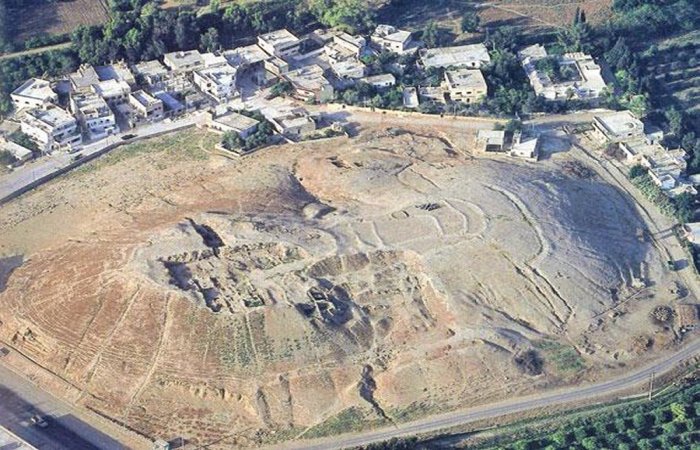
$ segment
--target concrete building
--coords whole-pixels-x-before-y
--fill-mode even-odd
[[[304,135],[312,132],[316,130],[316,122],[310,116],[307,111],[302,108],[294,108],[285,110],[271,111],[265,114],[268,119],[278,132],[291,139],[297,139]]]
[[[73,116],[61,108],[54,106],[50,106],[44,109],[37,108],[28,110],[24,115],[21,122],[21,131],[31,137],[38,145],[41,151],[45,152],[49,152],[57,150],[63,150],[72,151],[80,147],[82,143],[82,136],[76,120]]]
[[[476,68],[480,68],[491,62],[491,59],[485,44],[474,44],[470,45],[426,49],[420,50],[420,57],[421,63],[426,69],[431,68],[448,68],[453,67]]]
[[[365,77],[367,69],[363,63],[355,59],[346,59],[344,60],[330,60],[330,66],[333,73],[340,82],[340,84],[345,86],[353,84],[359,79]]]
[[[236,132],[241,138],[245,139],[257,131],[258,126],[260,122],[257,120],[247,116],[234,112],[228,112],[218,116],[210,112],[207,121],[207,126],[211,129],[222,133],[231,132]]]
[[[158,91],[153,93],[153,97],[154,96],[159,99],[163,103],[164,107],[164,117],[170,118],[178,116],[185,112],[185,105],[178,100],[167,92],[163,91]]]
[[[11,154],[15,161],[11,166],[18,166],[30,160],[33,156],[33,152],[29,149],[12,141],[0,140],[0,150],[5,151]]]
[[[507,150],[506,145],[506,132],[503,130],[487,130],[481,129],[478,130],[475,142],[477,151],[486,153],[490,152],[494,153],[499,152],[504,152]]]
[[[263,67],[269,72],[273,74],[278,77],[281,77],[288,72],[289,72],[290,68],[289,64],[284,60],[278,57],[269,57],[263,62]]]
[[[153,96],[142,90],[138,90],[130,94],[129,99],[129,104],[134,108],[135,114],[140,121],[149,122],[154,122],[162,120],[165,116],[164,111],[164,103],[158,98]]]
[[[342,31],[334,33],[331,40],[332,46],[338,50],[344,52],[352,57],[359,58],[363,53],[366,47],[367,43],[365,38],[361,36],[354,36]]]
[[[225,51],[223,55],[231,66],[239,70],[246,69],[257,65],[261,66],[264,61],[270,57],[259,45],[256,44]]]
[[[519,57],[523,67],[536,94],[550,101],[560,101],[573,99],[584,100],[596,100],[601,96],[607,87],[602,75],[602,69],[595,61],[592,56],[579,52],[549,56],[543,46],[537,44],[519,51]],[[551,58],[557,68],[557,75],[538,69],[538,61]]]
[[[101,139],[109,135],[117,133],[118,129],[114,114],[104,99],[93,92],[76,92],[71,95],[70,102],[70,109],[80,125],[83,131],[88,137],[91,140]]]
[[[90,65],[81,65],[76,72],[69,75],[69,79],[72,91],[90,90],[93,85],[97,84],[100,80],[94,67]]]
[[[390,87],[395,86],[396,80],[393,74],[381,74],[363,78],[362,81],[370,85],[379,90],[386,89]]]
[[[236,70],[227,63],[223,65],[202,69],[195,70],[193,73],[193,81],[203,92],[211,96],[219,102],[224,102],[238,95],[236,88]]]
[[[645,135],[643,122],[635,117],[630,111],[625,110],[609,114],[594,116],[592,133],[595,138],[601,142],[616,143],[637,139],[643,139]]]
[[[472,103],[479,103],[487,96],[488,90],[487,85],[482,73],[479,69],[456,69],[445,71],[445,86],[450,100],[455,102]]]
[[[445,94],[445,90],[444,86],[435,87],[431,86],[422,86],[418,88],[419,98],[424,100],[430,102],[445,104],[446,102]]]
[[[284,59],[295,57],[299,55],[301,40],[299,39],[286,29],[282,29],[258,36],[258,45],[271,56],[275,56]]]
[[[125,62],[119,62],[104,66],[94,67],[100,81],[114,80],[118,81],[122,81],[126,83],[131,87],[136,86],[136,81],[134,75]]]
[[[291,83],[294,88],[294,96],[303,101],[314,100],[321,102],[332,100],[334,94],[334,90],[331,84],[324,75],[324,70],[319,66],[314,64],[289,72],[283,77]]]
[[[199,51],[195,50],[188,51],[182,51],[167,53],[164,56],[164,63],[171,71],[179,73],[188,72],[205,67],[204,66],[204,61]]]
[[[101,81],[91,86],[91,90],[101,97],[111,106],[115,106],[127,102],[129,95],[131,92],[131,88],[127,82],[113,79]]]
[[[11,93],[11,99],[16,109],[29,108],[39,108],[44,107],[50,104],[56,104],[58,101],[58,95],[53,90],[49,81],[37,78],[31,78],[25,82]]]
[[[379,50],[392,52],[402,54],[417,48],[411,44],[413,44],[411,32],[398,29],[390,25],[381,24],[377,26],[370,39],[372,46]]]
[[[509,151],[509,155],[515,157],[527,159],[535,161],[538,159],[541,140],[538,136],[523,136],[522,132],[516,131],[513,136],[511,146]]]
[[[134,74],[143,80],[143,82],[149,85],[155,85],[161,82],[169,73],[165,66],[159,60],[151,60],[136,64],[133,68]]]
[[[204,53],[201,55],[202,57],[204,67],[207,68],[216,67],[229,64],[225,56],[209,52],[211,53]]]

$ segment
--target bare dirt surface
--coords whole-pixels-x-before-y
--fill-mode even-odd
[[[553,154],[537,164],[471,156],[472,132],[435,135],[431,129],[387,129],[377,125],[363,128],[358,137],[267,149],[238,160],[211,152],[215,137],[191,130],[121,149],[0,209],[0,338],[83,390],[80,402],[152,438],[183,436],[190,444],[227,448],[351,431],[367,424],[387,424],[583,380],[605,378],[674,344],[675,331],[652,317],[659,306],[670,306],[685,294],[644,232],[647,228],[630,199],[571,153],[549,148]]]

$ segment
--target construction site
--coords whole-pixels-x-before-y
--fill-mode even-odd
[[[401,422],[435,413],[551,389],[567,384],[601,380],[648,361],[682,340],[671,311],[680,303],[695,302],[692,290],[667,265],[667,259],[635,201],[583,153],[572,150],[565,135],[545,141],[539,162],[485,156],[475,152],[476,128],[442,129],[408,121],[400,128],[376,122],[361,123],[356,136],[267,148],[242,158],[215,151],[215,138],[200,130],[188,130],[121,148],[4,206],[0,212],[0,338],[44,369],[35,380],[51,392],[99,413],[151,440],[182,437],[188,444],[210,448],[253,447]]]

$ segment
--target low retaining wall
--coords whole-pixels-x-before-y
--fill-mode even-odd
[[[32,190],[43,184],[56,178],[76,168],[85,163],[97,158],[118,147],[136,142],[161,136],[170,133],[183,130],[195,126],[195,123],[188,123],[178,127],[144,136],[137,136],[131,139],[110,144],[99,150],[89,154],[76,161],[72,162],[65,166],[49,174],[45,175],[26,185],[16,190],[10,194],[0,199],[0,206],[18,197],[23,194]]]
[[[324,105],[328,110],[328,112],[354,111],[359,112],[365,112],[379,114],[391,115],[399,117],[406,117],[430,119],[435,119],[439,118],[451,120],[470,122],[507,123],[509,119],[504,119],[489,117],[469,116],[465,116],[446,114],[431,114],[414,111],[408,111],[355,106],[336,103],[329,103]]]

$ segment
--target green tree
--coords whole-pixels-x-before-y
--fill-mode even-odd
[[[469,8],[463,15],[461,21],[461,28],[462,32],[474,33],[478,30],[480,23],[480,17],[475,9]]]
[[[673,420],[678,422],[687,420],[687,413],[685,405],[675,402],[670,405],[670,409],[673,416]]]
[[[219,40],[219,34],[216,28],[209,28],[206,33],[203,34],[200,39],[200,49],[206,52],[212,52],[218,50],[221,46]]]
[[[374,13],[366,1],[358,0],[312,0],[311,5],[311,11],[322,24],[329,27],[339,27],[351,32],[367,32],[374,24]]]
[[[437,25],[435,21],[430,21],[425,27],[422,32],[421,39],[427,47],[435,47],[439,45],[440,39],[440,32]]]
[[[245,141],[241,138],[237,132],[233,131],[229,131],[223,134],[222,141],[222,146],[228,150],[234,150],[243,148],[245,145]]]

